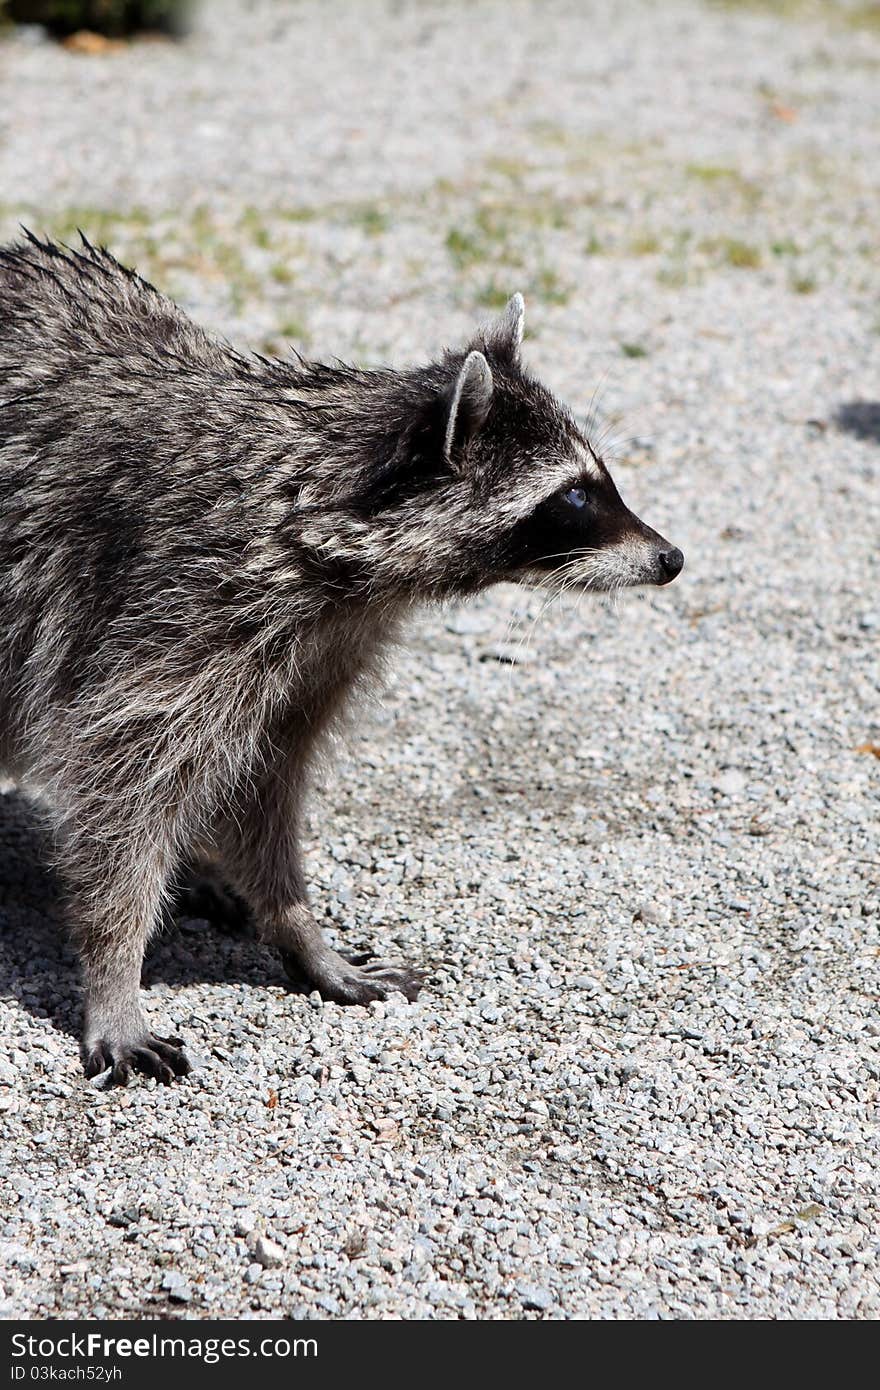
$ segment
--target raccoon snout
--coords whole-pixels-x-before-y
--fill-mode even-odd
[[[683,552],[678,548],[670,548],[659,553],[659,561],[661,572],[661,576],[658,582],[662,585],[670,582],[677,577],[683,568],[684,560]]]

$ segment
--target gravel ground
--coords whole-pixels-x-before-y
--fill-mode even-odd
[[[298,345],[363,361],[424,357],[518,287],[527,294],[530,362],[585,414],[594,396],[627,499],[687,553],[687,570],[672,589],[613,608],[573,600],[543,612],[539,597],[505,587],[460,610],[426,615],[400,653],[385,701],[369,711],[312,808],[309,857],[314,890],[340,940],[425,962],[431,978],[421,1000],[346,1010],[285,991],[279,966],[255,945],[190,922],[157,943],[144,970],[150,1016],[187,1038],[199,1069],[179,1087],[105,1091],[80,1076],[78,992],[39,838],[16,792],[0,798],[0,1109],[0,1308],[8,1316],[871,1318],[880,1315],[877,1150],[880,847],[877,838],[880,741],[880,293],[877,229],[880,20],[876,7],[574,3],[380,3],[275,3],[209,5],[210,28],[179,47],[153,40],[90,57],[59,50],[33,32],[0,41],[0,223],[10,236],[19,218],[63,235],[78,223],[138,265],[204,321],[267,352]]]

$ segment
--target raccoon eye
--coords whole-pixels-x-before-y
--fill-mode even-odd
[[[582,508],[586,505],[587,499],[587,495],[585,489],[581,487],[575,487],[568,490],[564,493],[564,498],[569,504],[578,509]]]

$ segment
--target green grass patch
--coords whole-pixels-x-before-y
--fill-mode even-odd
[[[242,213],[240,219],[240,225],[255,245],[263,249],[268,249],[271,244],[271,236],[259,211],[253,207],[246,207]]]
[[[499,175],[503,178],[515,183],[520,183],[528,173],[530,167],[525,161],[497,156],[487,158],[485,166],[488,171]]]
[[[503,310],[510,299],[510,292],[506,286],[495,280],[491,280],[484,285],[478,294],[478,301],[481,306],[494,310]]]
[[[649,233],[642,233],[631,239],[629,247],[631,253],[638,256],[656,255],[661,249],[661,241],[656,235]]]
[[[132,233],[143,234],[150,223],[149,215],[142,209],[134,208],[121,212],[83,205],[73,207],[48,218],[45,225],[47,233],[58,241],[78,245],[80,229],[93,245],[105,245],[112,251],[112,242],[123,236],[130,240]]]
[[[555,271],[548,267],[542,267],[531,282],[531,293],[546,303],[556,305],[564,305],[568,303],[571,297],[571,289],[563,283]]]
[[[717,164],[692,162],[685,166],[685,173],[687,177],[701,184],[719,198],[734,197],[750,208],[756,207],[761,200],[762,194],[760,189],[756,184],[749,180],[736,168]]]
[[[815,14],[823,8],[822,0],[707,0],[710,8],[725,10],[767,14],[785,18],[797,18],[809,13]]]
[[[385,233],[391,225],[391,219],[388,212],[376,204],[362,204],[351,210],[350,217],[351,223],[361,228],[366,235],[376,237]]]
[[[789,281],[790,287],[794,293],[801,295],[808,295],[814,293],[817,287],[817,282],[814,276],[805,273],[792,275]]]
[[[305,321],[293,315],[284,319],[279,325],[276,337],[287,342],[303,344],[309,340],[309,333]]]
[[[755,269],[760,267],[762,263],[762,257],[758,248],[741,240],[733,238],[722,241],[721,253],[726,263],[732,267],[739,269]]]
[[[487,248],[482,240],[471,232],[465,231],[458,227],[452,227],[447,233],[445,240],[445,246],[456,269],[465,269],[487,259]]]
[[[544,119],[538,119],[530,122],[529,127],[530,134],[539,143],[549,147],[566,147],[574,143],[575,137],[567,128],[557,123]]]
[[[865,29],[880,32],[880,3],[863,3],[844,10],[844,18],[847,25],[856,29]]]
[[[690,163],[686,167],[686,173],[690,177],[704,183],[715,184],[725,180],[737,180],[740,176],[737,170],[730,167],[712,164]]]
[[[706,239],[700,243],[700,250],[716,258],[721,262],[736,269],[758,269],[762,263],[762,256],[758,247],[737,238],[727,237]]]
[[[685,265],[679,262],[674,262],[661,267],[657,272],[656,278],[658,283],[667,288],[677,289],[684,288],[693,278],[691,273]]]
[[[803,19],[827,22],[834,25],[862,30],[880,30],[880,4],[875,0],[865,0],[857,4],[842,4],[837,0],[707,0],[709,7],[729,11],[738,11],[763,14],[785,19]]]
[[[303,205],[298,206],[282,208],[278,210],[278,215],[282,218],[287,221],[298,223],[310,222],[316,219],[318,215],[318,209],[311,206]]]
[[[451,227],[445,236],[445,245],[454,266],[461,271],[481,264],[508,265],[519,264],[522,258],[512,248],[511,240],[516,227],[516,217],[522,215],[522,209],[506,204],[488,204],[478,209],[469,225]]]
[[[631,359],[646,358],[649,354],[649,349],[642,344],[635,342],[621,342],[619,346],[624,357]]]
[[[677,289],[698,281],[701,277],[701,267],[696,264],[693,255],[692,239],[693,235],[690,229],[685,228],[677,230],[673,237],[667,258],[658,270],[656,276],[657,282],[665,287]]]

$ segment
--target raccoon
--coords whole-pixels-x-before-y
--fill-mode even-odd
[[[247,905],[261,940],[278,949],[291,976],[341,1004],[365,1003],[397,990],[413,1000],[423,977],[406,964],[343,956],[326,943],[309,903],[299,845],[303,800],[314,761],[346,708],[370,680],[413,605],[464,598],[502,580],[594,591],[668,583],[682,570],[683,553],[627,510],[599,453],[570,413],[521,363],[524,300],[515,294],[500,318],[428,366],[373,370],[245,354],[206,333],[150,284],[85,238],[73,249],[26,235],[0,252],[0,766],[51,808],[56,858],[84,976],[84,1072],[124,1084],[136,1070],[166,1083],[190,1070],[181,1041],[154,1033],[139,1006],[143,952],[187,866],[213,874]]]

